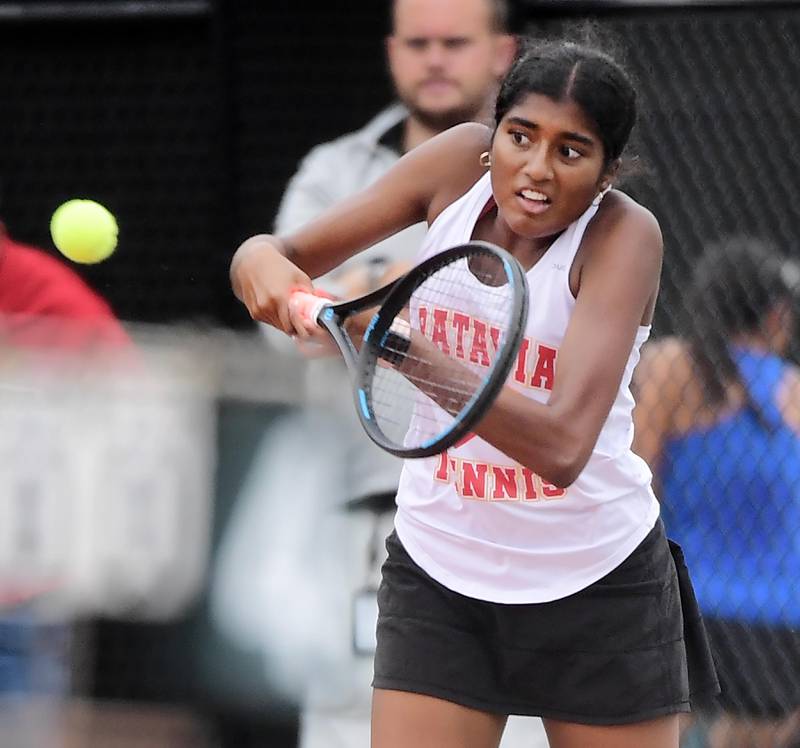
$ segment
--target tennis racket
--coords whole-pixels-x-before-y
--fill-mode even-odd
[[[365,431],[376,444],[394,455],[409,458],[427,457],[442,452],[469,432],[484,414],[503,385],[517,357],[527,318],[528,298],[526,277],[518,262],[505,250],[486,242],[474,241],[445,250],[419,264],[399,279],[360,298],[340,303],[298,290],[290,296],[290,306],[306,320],[314,320],[331,335],[351,374],[357,411]]]

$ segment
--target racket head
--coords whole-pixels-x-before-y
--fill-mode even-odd
[[[355,389],[356,410],[367,433],[378,446],[402,458],[420,458],[438,454],[457,442],[475,426],[503,386],[514,364],[525,329],[528,309],[528,290],[525,272],[510,253],[488,242],[472,241],[448,249],[420,263],[393,286],[367,328],[357,361]],[[414,343],[408,351],[393,348],[408,335]],[[409,376],[408,369],[425,373]]]

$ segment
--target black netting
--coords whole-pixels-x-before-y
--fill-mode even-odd
[[[113,261],[78,271],[107,296],[122,319],[159,322],[176,319],[216,317],[219,300],[227,292],[225,248],[220,237],[222,215],[219,89],[210,20],[203,17],[131,23],[0,23],[2,105],[0,175],[3,185],[1,212],[11,234],[22,240],[52,249],[48,231],[49,215],[63,200],[87,196],[102,202],[118,217],[121,241]]]
[[[633,145],[646,173],[630,180],[626,189],[657,214],[665,239],[664,283],[656,326],[658,332],[672,329],[671,309],[679,305],[682,284],[706,242],[741,232],[774,239],[786,251],[798,254],[797,229],[800,216],[800,174],[796,168],[800,148],[794,134],[800,124],[800,96],[795,82],[800,78],[800,10],[780,8],[685,8],[633,10],[587,15],[537,15],[534,2],[530,4],[526,29],[535,35],[567,34],[586,18],[596,21],[602,35],[607,34],[619,45],[640,89],[640,116]]]

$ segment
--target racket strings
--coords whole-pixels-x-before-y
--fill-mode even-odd
[[[376,424],[390,441],[412,448],[428,443],[450,430],[461,414],[481,391],[508,337],[511,323],[512,292],[506,267],[499,257],[488,253],[471,259],[462,258],[435,271],[419,283],[397,316],[410,326],[411,345],[389,341],[376,366],[371,387],[371,398]]]

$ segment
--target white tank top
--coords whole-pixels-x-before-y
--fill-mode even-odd
[[[633,398],[629,386],[641,345],[648,338],[650,327],[639,327],[618,392],[589,461],[576,481],[566,489],[556,488],[475,435],[439,456],[405,461],[397,497],[396,532],[411,557],[426,573],[450,589],[473,598],[502,603],[532,603],[559,599],[583,589],[611,571],[630,554],[654,526],[660,509],[650,485],[652,476],[645,462],[631,451]],[[593,205],[563,232],[527,274],[531,302],[524,340],[508,383],[535,400],[547,403],[557,369],[557,356],[576,302],[569,287],[569,271],[588,223],[598,209]],[[488,172],[463,196],[446,208],[431,225],[420,252],[420,261],[447,248],[470,240],[477,220],[492,195]]]

